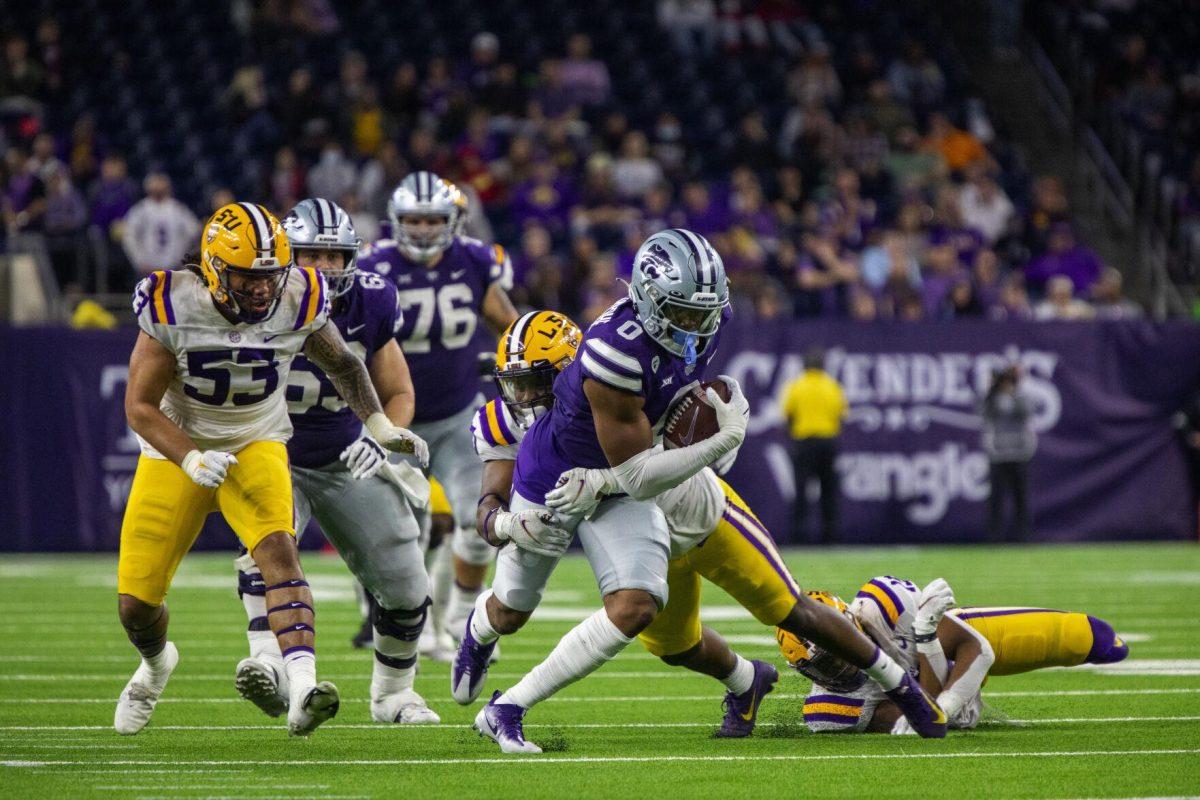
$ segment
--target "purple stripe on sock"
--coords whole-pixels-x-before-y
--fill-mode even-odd
[[[164,284],[163,295],[164,307],[166,315],[166,323],[174,325],[176,321],[171,300],[171,273],[169,270],[164,272]]]
[[[298,623],[282,629],[276,632],[276,637],[281,636],[292,632],[305,631],[313,633],[315,636],[315,631],[313,627],[304,623]]]
[[[266,591],[270,591],[288,588],[307,587],[309,586],[306,580],[298,579],[283,582],[266,587]]]
[[[799,599],[799,593],[794,589],[790,574],[783,566],[776,561],[773,554],[729,512],[728,508],[723,516],[733,527],[763,555],[774,570],[783,580],[789,591],[793,596]]]
[[[860,717],[853,715],[846,715],[822,712],[823,713],[804,713],[804,720],[807,722],[828,722],[855,725],[859,722]]]
[[[864,704],[865,700],[836,695],[810,695],[805,700],[805,704],[820,703],[835,703],[841,705],[860,707]]]
[[[286,659],[294,655],[298,655],[307,654],[315,659],[315,650],[310,646],[298,645],[287,648],[282,652],[282,656]]]
[[[309,605],[300,601],[292,601],[287,603],[275,606],[268,609],[268,615],[274,613],[292,610],[305,609],[315,614],[315,610]]]
[[[957,618],[965,620],[970,619],[1014,615],[1032,613],[1069,613],[1063,611],[1050,609],[1036,608],[1015,608],[1011,609],[1001,609],[997,610],[972,612],[966,609],[964,613],[956,613]]]

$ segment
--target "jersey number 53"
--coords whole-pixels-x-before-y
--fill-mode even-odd
[[[187,352],[187,377],[184,381],[183,391],[189,397],[206,405],[221,406],[230,400],[234,406],[252,405],[270,397],[279,386],[278,362],[275,358],[275,350],[268,348],[241,348],[194,351]]]

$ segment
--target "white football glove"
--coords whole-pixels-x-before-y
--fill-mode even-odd
[[[707,388],[706,393],[709,403],[713,406],[720,432],[728,431],[734,434],[739,442],[744,440],[749,418],[749,404],[736,380],[728,376],[720,376],[730,389],[731,397],[729,402],[724,402],[712,387]]]
[[[338,458],[345,463],[353,478],[359,481],[374,476],[387,462],[387,453],[381,445],[368,435],[364,435],[344,449]]]
[[[565,552],[573,537],[572,533],[558,526],[558,518],[551,512],[535,510],[525,510],[516,512],[497,512],[493,522],[493,532],[496,538],[505,541],[511,541],[519,548],[550,557],[559,557]]]
[[[944,579],[939,578],[928,584],[920,593],[918,606],[913,625],[913,632],[919,638],[933,636],[939,624],[947,610],[954,606],[955,600],[952,589]]]
[[[611,471],[581,468],[574,468],[561,474],[554,488],[544,496],[546,505],[562,516],[586,518],[592,514],[604,495],[620,490],[610,485]]]
[[[427,443],[420,437],[409,430],[392,424],[383,412],[376,412],[365,423],[367,429],[370,434],[381,446],[390,451],[415,455],[423,468],[428,467],[429,459],[429,452]]]
[[[916,735],[916,732],[906,718],[901,716],[894,724],[890,732],[893,735]]]
[[[198,450],[191,450],[182,460],[181,467],[195,483],[207,488],[214,489],[220,486],[226,478],[229,467],[239,462],[232,453],[211,450],[202,452]]]

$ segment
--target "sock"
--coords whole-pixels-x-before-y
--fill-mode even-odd
[[[745,694],[751,687],[754,676],[754,668],[752,663],[739,655],[735,653],[736,663],[734,669],[722,682],[730,692],[736,695]]]
[[[316,682],[315,654],[308,648],[295,647],[289,649],[288,653],[284,655],[284,665],[289,684],[289,696],[291,709],[300,709],[305,698]]]
[[[371,688],[372,701],[383,696],[412,688],[415,677],[419,637],[426,621],[427,609],[430,602],[428,598],[416,609],[385,610],[377,607],[373,615],[375,650],[375,660]]]
[[[906,673],[898,664],[879,648],[876,647],[875,655],[870,664],[864,670],[868,676],[881,686],[886,691],[890,691],[900,685]]]
[[[251,657],[258,658],[282,658],[276,637],[271,630],[267,617],[267,608],[265,595],[266,587],[261,572],[247,551],[234,560],[238,571],[238,593],[248,616],[247,638]]]
[[[488,619],[486,604],[493,593],[490,589],[480,593],[475,599],[473,616],[471,618],[471,634],[479,644],[486,645],[496,641],[500,636]]]
[[[439,547],[430,573],[431,591],[430,621],[432,630],[435,636],[439,635],[444,629],[453,582],[453,559],[449,542],[445,542]]]
[[[482,591],[482,587],[476,588],[467,588],[460,585],[456,579],[452,581],[446,619],[446,626],[450,633],[456,640],[461,638],[467,617],[475,605],[476,598]]]
[[[563,637],[548,657],[534,668],[515,686],[503,694],[496,702],[520,705],[527,709],[591,673],[613,658],[634,639],[626,636],[609,620],[605,611],[601,609],[576,626]]]
[[[149,682],[161,688],[165,683],[168,677],[169,660],[167,642],[159,653],[150,657],[143,656],[142,661]]]

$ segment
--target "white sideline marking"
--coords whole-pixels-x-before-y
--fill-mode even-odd
[[[984,695],[985,699],[1002,697],[1089,696],[1107,696],[1200,694],[1200,687],[1194,688],[1068,690],[987,691]],[[645,702],[710,701],[720,698],[718,693],[704,695],[595,696],[575,697],[552,697],[543,702],[624,702],[628,701]],[[10,704],[32,704],[45,703],[64,704],[87,703],[115,703],[115,697],[100,698],[30,698],[5,700]],[[209,704],[246,703],[243,698],[177,698],[165,697],[158,702],[172,704],[197,703]],[[801,693],[786,693],[774,692],[771,696],[775,699],[802,699],[808,695]],[[368,703],[368,698],[342,698],[341,703]]]
[[[740,755],[601,756],[521,758],[503,757],[479,758],[391,759],[288,759],[288,768],[300,766],[423,766],[484,764],[523,765],[545,765],[567,763],[632,763],[689,762],[751,762],[892,760],[922,758],[937,759],[990,758],[1048,758],[1110,756],[1191,755],[1200,754],[1200,748],[1172,749],[1154,749],[1049,751],[989,751],[884,753]],[[116,766],[159,766],[168,765],[191,766],[260,766],[262,761],[240,760],[120,760],[98,762],[92,761],[20,761],[0,761],[0,766],[18,768],[34,768],[52,766],[93,766],[97,764]]]
[[[1200,715],[1177,716],[1074,717],[1034,719],[1012,719],[1000,721],[984,721],[981,725],[993,727],[1059,724],[1102,724],[1148,722],[1187,722],[1200,721]],[[636,729],[713,728],[716,722],[704,722],[571,723],[529,723],[525,728],[576,729]],[[392,725],[377,723],[326,723],[321,729],[372,730],[391,733],[396,731],[415,732],[429,729],[464,730],[469,727],[464,723],[446,723],[415,725]],[[279,725],[258,724],[254,725],[177,725],[151,726],[146,730],[157,731],[270,731],[280,729]],[[103,732],[112,731],[112,725],[91,726],[15,726],[0,728],[0,735],[9,730],[13,732],[82,730]],[[770,722],[759,722],[758,727],[780,727],[782,723]],[[17,749],[28,750],[43,747],[35,743]],[[103,747],[107,745],[75,745],[79,748]],[[0,746],[12,746],[1,742]]]
[[[1141,676],[1195,676],[1200,675],[1200,659],[1140,659],[1124,661],[1113,664],[1084,664],[1079,666],[1091,671],[1114,675]]]
[[[44,681],[77,683],[121,681],[128,680],[124,674],[106,673],[98,674],[0,674],[0,681],[6,680],[24,682]],[[708,676],[689,671],[665,669],[661,671],[602,671],[590,674],[588,679],[663,679],[667,680],[698,679],[708,680]],[[187,674],[172,676],[171,683],[184,682],[233,682],[233,674]],[[354,674],[321,674],[320,678],[335,681],[370,680],[370,673],[365,672]],[[518,680],[525,676],[526,672],[489,672],[489,677],[497,679]]]

